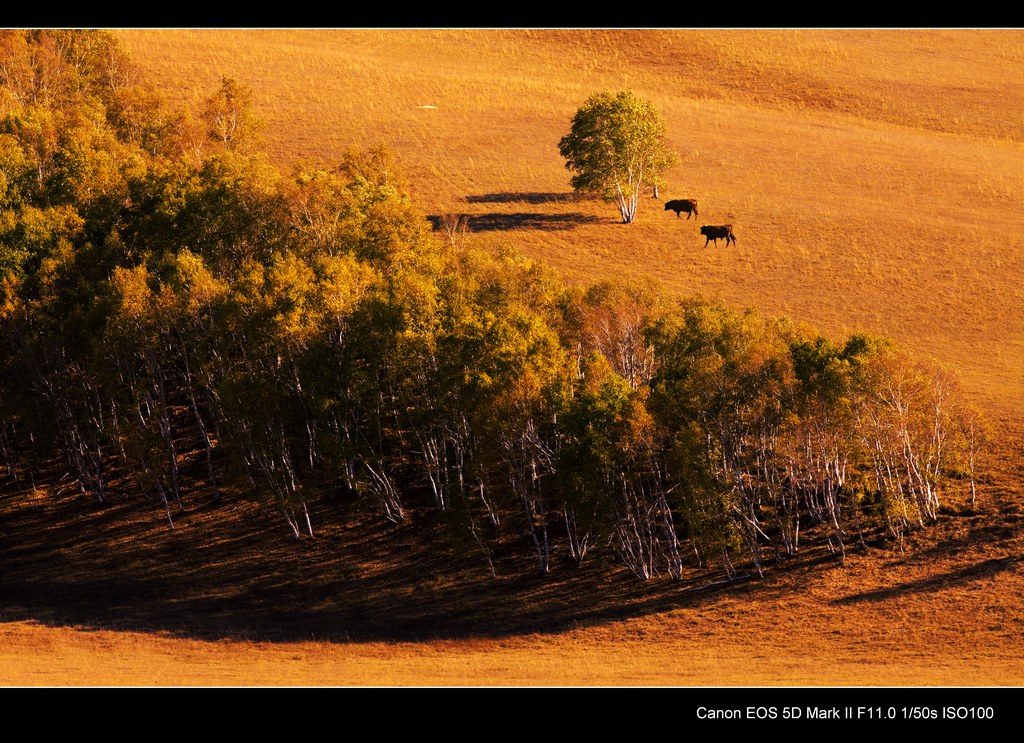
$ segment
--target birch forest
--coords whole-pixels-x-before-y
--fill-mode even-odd
[[[987,426],[950,373],[866,332],[831,338],[802,323],[701,299],[669,296],[653,285],[611,281],[584,287],[567,283],[508,243],[497,249],[479,247],[454,214],[430,221],[412,202],[399,165],[386,147],[350,151],[329,164],[304,163],[285,174],[267,162],[249,91],[228,78],[195,109],[172,107],[145,85],[111,35],[102,31],[7,30],[0,35],[0,488],[17,493],[72,489],[101,507],[112,499],[139,499],[173,529],[182,509],[199,502],[226,508],[234,499],[256,499],[298,542],[317,538],[319,504],[334,500],[395,524],[417,523],[417,514],[435,513],[492,574],[499,545],[519,540],[523,570],[568,570],[598,556],[631,571],[638,580],[677,579],[695,569],[754,574],[812,544],[826,547],[839,560],[874,539],[900,550],[907,533],[934,524],[951,492],[970,499],[985,449]]]

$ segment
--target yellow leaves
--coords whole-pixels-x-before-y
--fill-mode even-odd
[[[246,258],[242,262],[235,274],[231,286],[231,296],[238,302],[244,305],[256,302],[262,292],[266,270],[261,263],[252,258]]]
[[[432,334],[436,328],[439,318],[439,301],[440,294],[436,282],[432,276],[414,270],[396,270],[387,276],[387,289],[389,301],[397,312],[401,314],[403,326],[410,332],[424,334]]]
[[[128,315],[143,315],[152,298],[152,292],[149,286],[149,274],[145,266],[141,265],[133,268],[115,267],[112,282],[116,294],[120,300],[119,305]]]
[[[617,376],[610,363],[603,353],[594,351],[584,361],[582,393],[596,398],[600,396],[603,387],[613,378]]]
[[[227,283],[214,277],[206,267],[203,259],[186,249],[182,249],[175,257],[174,261],[187,296],[187,304],[189,311],[194,312],[203,307],[207,307],[226,295],[229,289]]]
[[[305,345],[313,337],[333,327],[350,315],[364,298],[380,281],[379,274],[371,267],[348,255],[319,255],[311,262],[291,251],[277,255],[267,268],[255,261],[245,261],[231,287],[215,279],[204,269],[193,271],[193,292],[205,296],[230,296],[232,300],[248,310],[246,314],[255,322],[267,321],[270,325],[262,332],[268,340],[295,347]]]
[[[398,266],[411,266],[419,263],[438,251],[438,243],[430,235],[429,224],[422,215],[409,205],[393,198],[386,198],[367,206],[365,219],[359,228],[359,241],[361,257]]]
[[[52,247],[62,238],[72,239],[83,229],[85,222],[72,206],[63,205],[42,209],[30,206],[23,207],[18,214],[18,224],[27,245]]]
[[[158,320],[159,312],[153,291],[150,285],[150,274],[144,264],[133,268],[116,267],[111,278],[111,288],[115,301],[115,308],[109,324],[110,345],[115,347],[122,344],[135,344],[148,334],[148,330],[164,325]]]
[[[353,197],[346,189],[346,183],[334,172],[323,167],[299,166],[294,173],[294,186],[289,189],[288,200],[292,221],[297,231],[308,239],[317,251],[339,252],[343,244],[352,242],[359,223],[363,218]]]
[[[231,78],[223,77],[220,88],[205,101],[202,116],[208,127],[208,136],[230,152],[249,153],[257,149],[262,141],[263,122],[256,117],[252,110],[252,93],[248,88]]]
[[[315,275],[308,265],[292,253],[287,253],[275,259],[266,276],[266,293],[265,302],[274,309],[276,326],[274,330],[285,340],[291,339],[301,342],[318,329],[314,326],[310,326],[307,308],[309,297],[315,285]]]
[[[13,316],[18,310],[18,298],[21,281],[12,273],[8,272],[0,276],[0,321],[5,321]]]
[[[645,405],[642,393],[630,399],[627,409],[626,427],[622,445],[627,451],[640,454],[650,452],[654,449],[657,439],[657,427],[653,417]]]
[[[44,246],[31,246],[43,255],[37,275],[43,293],[54,290],[62,273],[74,260],[74,248],[68,236],[57,233],[46,236],[51,244]]]
[[[784,430],[794,429],[801,424],[801,418],[796,412],[790,409],[786,409],[783,413],[781,424]]]
[[[407,191],[407,185],[391,151],[384,144],[365,150],[350,148],[342,154],[339,171],[353,181],[361,181],[376,187],[389,187],[397,193]]]
[[[20,177],[30,169],[31,165],[24,151],[20,146],[16,138],[8,134],[0,134],[0,206],[4,203],[12,192],[16,181]],[[0,116],[3,116],[2,92],[0,90]]]
[[[373,285],[379,281],[379,274],[369,266],[358,261],[352,255],[325,255],[318,258],[315,265],[318,276],[318,290],[326,317],[339,320],[349,314]]]
[[[494,382],[492,376],[486,372],[480,370],[475,366],[471,366],[467,365],[464,369],[462,378],[463,384],[485,390],[491,388]]]

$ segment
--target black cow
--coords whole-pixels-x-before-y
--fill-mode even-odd
[[[727,247],[731,241],[735,246],[736,239],[732,231],[732,225],[723,225],[717,226],[705,225],[700,228],[700,234],[706,237],[705,248],[711,240],[714,240],[717,247],[717,240],[724,237]]]
[[[688,220],[692,211],[694,217],[698,216],[697,207],[697,201],[694,199],[684,199],[682,200],[672,200],[665,203],[665,211],[672,210],[676,212],[678,219],[681,212],[685,211],[688,215]]]

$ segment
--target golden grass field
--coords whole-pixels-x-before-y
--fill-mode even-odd
[[[43,514],[76,507],[57,498],[10,516],[2,534],[33,535],[28,544],[2,552],[9,569],[43,566],[37,581],[27,579],[0,602],[0,685],[343,685],[1024,686],[1024,490],[1021,486],[1024,427],[1024,63],[1024,30],[255,30],[135,29],[117,34],[151,81],[178,102],[199,102],[227,75],[254,89],[270,156],[283,170],[300,160],[332,161],[345,147],[386,144],[395,154],[425,215],[467,214],[473,241],[512,244],[576,282],[623,276],[655,279],[676,296],[699,294],[805,321],[836,335],[862,330],[885,334],[952,369],[997,427],[992,476],[980,491],[977,510],[950,503],[942,524],[905,554],[875,548],[852,555],[845,567],[807,563],[721,591],[689,591],[677,585],[601,587],[525,578],[490,580],[475,565],[446,569],[435,555],[418,571],[396,571],[367,553],[340,527],[302,555],[284,538],[257,558],[240,557],[246,538],[278,530],[273,514],[253,512],[238,533],[221,534],[199,513],[173,535],[160,528],[159,513],[129,509],[99,520],[88,538],[59,526],[48,538]],[[646,198],[633,225],[618,224],[613,205],[572,198],[557,144],[576,109],[591,92],[624,88],[652,101],[668,120],[668,139],[681,158],[657,200]],[[121,610],[114,585],[122,574],[158,605],[151,614]],[[704,248],[698,225],[732,222],[739,245]],[[677,220],[662,199],[698,197],[701,221]],[[61,600],[64,592],[97,596],[79,609]],[[110,548],[141,536],[143,544],[116,558]],[[168,560],[182,571],[176,578],[156,569]],[[276,581],[251,577],[270,567],[280,572]]]

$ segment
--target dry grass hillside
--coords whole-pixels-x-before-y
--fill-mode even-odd
[[[581,282],[622,275],[655,278],[673,293],[710,295],[813,323],[829,333],[863,329],[887,334],[956,370],[993,415],[1020,435],[1024,416],[1024,243],[1020,218],[1024,189],[1024,94],[1024,32],[1007,30],[700,31],[440,30],[134,30],[120,36],[159,87],[186,101],[200,100],[228,75],[251,87],[267,127],[266,148],[282,169],[303,158],[329,162],[346,147],[385,143],[396,152],[411,181],[414,197],[426,214],[465,213],[476,240],[511,242]],[[669,141],[682,158],[662,196],[700,198],[702,224],[733,223],[739,241],[736,250],[705,249],[695,222],[681,223],[652,198],[632,226],[617,225],[615,209],[598,201],[573,201],[557,144],[578,105],[593,91],[629,88],[655,103],[667,119]]]
[[[790,316],[837,335],[863,330],[884,334],[954,370],[997,427],[991,470],[976,507],[947,503],[940,525],[902,554],[871,545],[840,567],[814,551],[764,580],[719,586],[609,579],[598,565],[584,578],[498,577],[397,529],[337,527],[301,548],[254,506],[238,505],[240,519],[229,528],[196,508],[173,534],[146,507],[129,504],[100,513],[67,497],[0,502],[0,639],[0,684],[79,684],[772,685],[1024,685],[1024,491],[1021,486],[1024,417],[1024,34],[1021,30],[147,30],[117,32],[153,84],[183,103],[201,100],[227,75],[254,90],[270,156],[283,170],[299,160],[333,161],[345,147],[385,144],[396,154],[425,215],[466,214],[472,241],[513,244],[577,282],[617,277],[652,278],[676,296],[699,294]],[[647,198],[634,225],[618,225],[613,205],[572,198],[557,144],[576,109],[591,92],[626,88],[652,101],[667,119],[669,141],[681,157],[660,196],[699,198],[700,222],[682,220]],[[704,247],[699,224],[733,223],[737,247]],[[404,555],[399,570],[378,547],[384,542]]]

